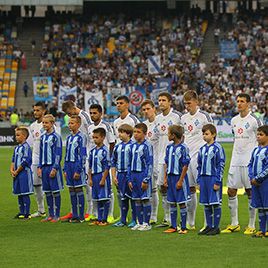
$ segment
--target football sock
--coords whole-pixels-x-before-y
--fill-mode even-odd
[[[126,224],[126,219],[129,207],[129,199],[127,198],[123,200],[121,200],[121,222],[125,224]]]
[[[99,216],[98,215],[97,202],[98,201],[92,201],[92,208],[93,206],[92,212],[95,217]]]
[[[86,188],[86,198],[87,206],[87,210],[86,212],[91,215],[92,215],[93,211],[92,195],[92,187],[90,187],[87,183]]]
[[[107,216],[108,218],[109,211],[111,204],[110,200],[106,200],[108,201],[104,201],[104,207],[103,216],[102,220],[105,221],[107,221]]]
[[[147,223],[148,225],[151,217],[151,202],[148,200],[145,201],[143,201],[143,218],[144,218],[143,222]]]
[[[49,215],[50,217],[54,217],[54,208],[53,197],[51,192],[47,192],[46,194],[45,192],[46,196],[47,203]]]
[[[135,201],[131,199],[130,200],[131,208],[132,216],[132,220],[135,221],[137,220],[136,207]]]
[[[43,213],[45,212],[44,203],[44,194],[42,190],[42,186],[34,186],[34,190],[37,203],[38,209],[39,212]]]
[[[256,214],[256,209],[252,207],[251,206],[251,198],[248,199],[249,216],[249,222],[248,226],[251,228],[255,228]]]
[[[230,210],[231,216],[231,225],[234,226],[238,225],[239,224],[238,221],[238,200],[237,195],[233,197],[229,197],[228,195],[228,205]]]
[[[20,214],[24,215],[25,213],[24,207],[23,196],[19,195],[18,197],[18,201]]]
[[[186,207],[184,208],[180,208],[180,214],[181,222],[180,220],[181,224],[181,228],[182,230],[186,230],[187,213],[187,209]]]
[[[98,216],[98,220],[99,222],[102,221],[104,209],[104,205],[103,201],[99,201],[97,202]]]
[[[79,217],[80,219],[84,219],[84,215],[85,203],[85,199],[83,189],[82,191],[76,192],[77,197],[78,201],[79,211]]]
[[[72,206],[72,214],[73,216],[71,217],[75,218],[78,218],[78,214],[77,203],[77,197],[76,192],[72,191],[70,193],[71,204]]]
[[[25,215],[29,215],[30,213],[30,199],[29,195],[23,195],[22,198],[23,196],[24,211]]]
[[[151,220],[155,222],[157,222],[157,216],[158,208],[159,200],[158,191],[157,189],[153,189],[152,194],[152,205]]]
[[[137,216],[138,220],[139,225],[140,224],[143,224],[143,211],[142,204],[143,203],[139,202],[136,201],[135,203]]]
[[[260,229],[264,234],[266,231],[266,214],[264,210],[262,209],[257,210],[259,211],[259,225]]]
[[[190,226],[195,226],[195,218],[197,203],[197,197],[196,193],[191,193],[191,199],[187,204],[187,221]]]
[[[213,227],[216,228],[218,228],[220,223],[222,208],[221,210],[221,205],[214,205],[214,214],[213,212],[214,222]]]
[[[166,193],[162,193],[162,204],[164,212],[164,220],[168,221],[169,223],[170,221],[170,217],[169,204],[167,202],[167,195]]]
[[[211,228],[212,228],[213,224],[212,226],[212,218],[213,214],[212,216],[213,211],[212,210],[212,206],[205,206],[205,211],[207,226]]]
[[[111,195],[109,209],[109,214],[107,214],[111,217],[113,217],[114,211],[114,194],[111,190]]]
[[[55,217],[58,218],[60,217],[60,213],[61,201],[61,197],[60,192],[56,192],[58,193],[53,193],[55,208]]]
[[[268,231],[268,211],[266,208],[264,211],[266,215],[266,227],[267,229],[266,230]]]
[[[173,228],[177,228],[177,205],[175,204],[170,204],[170,211],[171,225]]]
[[[117,195],[118,205],[120,209],[122,205],[121,202],[122,204],[121,196],[119,191],[118,189],[116,195]],[[120,212],[121,214],[121,209]],[[121,216],[121,215],[120,214],[120,216]]]

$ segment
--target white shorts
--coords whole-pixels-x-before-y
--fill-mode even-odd
[[[198,173],[197,168],[198,164],[197,163],[197,155],[196,155],[192,157],[188,167],[187,175],[188,177],[189,185],[190,187],[194,187],[198,184],[196,182]]]
[[[162,186],[164,183],[164,164],[158,164],[158,168],[157,173],[158,171],[157,180],[157,184],[158,186]]]
[[[37,172],[38,165],[36,165],[32,164],[31,169],[32,169],[33,177],[33,185],[36,186],[42,186],[42,178],[40,177],[38,177]]]
[[[244,187],[246,189],[250,189],[251,187],[251,186],[248,173],[248,167],[244,166],[239,167],[234,166],[230,166],[230,168],[228,174],[227,186],[230,188],[235,189],[239,189]]]
[[[156,167],[153,168],[152,183],[152,191],[157,189],[158,177],[158,168]]]

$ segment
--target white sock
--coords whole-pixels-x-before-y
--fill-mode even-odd
[[[115,193],[111,192],[110,204],[108,216],[111,217],[113,217],[114,211],[114,194]]]
[[[238,200],[237,195],[234,197],[228,197],[228,205],[230,210],[231,216],[231,225],[234,226],[239,224],[238,219]]]
[[[38,209],[39,212],[43,213],[45,212],[44,203],[44,194],[42,190],[42,186],[34,186],[34,190],[37,203]]]
[[[195,193],[191,193],[191,199],[187,204],[187,223],[191,226],[195,226],[195,219],[197,204],[197,194]]]
[[[92,215],[96,217],[98,217],[98,216],[97,201],[92,201]]]
[[[164,212],[164,220],[168,221],[169,223],[170,221],[170,207],[168,203],[167,202],[167,194],[165,193],[166,194],[162,194],[162,204]]]
[[[92,189],[87,183],[86,188],[86,195],[87,209],[86,213],[89,213],[87,214],[92,215],[93,211],[92,195]]]
[[[204,217],[204,225],[202,226],[206,227],[207,225],[205,213],[205,209],[204,211],[204,215],[203,213]]]
[[[151,220],[155,222],[157,222],[157,216],[158,210],[159,198],[157,189],[154,189],[152,192],[152,205]]]
[[[256,212],[256,209],[251,207],[251,199],[252,198],[248,199],[249,215],[249,222],[248,227],[253,228],[255,228]]]

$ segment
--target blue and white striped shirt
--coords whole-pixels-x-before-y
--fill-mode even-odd
[[[76,172],[80,174],[85,166],[87,155],[86,147],[87,143],[87,137],[80,131],[74,135],[69,135],[67,138],[66,144],[66,148],[65,163],[70,162],[77,163],[77,168]]]
[[[188,166],[190,162],[189,150],[187,146],[185,144],[181,143],[176,145],[173,143],[167,146],[166,150],[165,159],[165,163],[167,166],[167,174],[169,174],[180,175],[184,166]]]
[[[258,183],[262,183],[264,180],[268,179],[268,146],[257,146],[253,151],[251,157],[250,162],[248,166],[249,172],[249,176],[250,180],[255,179]]]
[[[224,169],[225,163],[225,154],[224,150],[221,145],[217,142],[214,142],[214,143],[210,145],[206,144],[201,147],[198,154],[198,177],[203,175],[206,176],[214,176],[216,177],[216,181],[217,183],[221,183],[223,176]]]
[[[32,152],[30,147],[28,143],[26,141],[25,143],[17,145],[14,149],[14,152],[12,158],[12,163],[14,163],[14,167],[15,171],[19,166],[22,166],[24,168],[28,167],[29,168],[31,167],[32,161]]]
[[[129,164],[129,156],[131,148],[131,146],[133,143],[133,141],[132,140],[128,140],[130,141],[126,143],[122,142],[116,145],[113,151],[111,163],[111,166],[116,168],[117,172],[127,172]]]
[[[52,165],[53,168],[57,170],[60,168],[60,164],[62,157],[62,140],[59,134],[57,134],[54,130],[51,134],[46,132],[41,136],[40,143],[40,154],[39,167],[41,167],[47,165]]]
[[[108,149],[104,144],[102,147],[98,148],[99,147],[95,147],[90,151],[89,160],[89,169],[91,169],[91,173],[94,174],[101,173],[110,168],[110,157]]]
[[[148,183],[152,176],[153,164],[153,148],[151,144],[145,139],[142,143],[137,143],[137,142],[131,145],[129,156],[130,161],[130,165],[128,171],[129,172],[142,172],[144,173],[144,177],[143,182]]]

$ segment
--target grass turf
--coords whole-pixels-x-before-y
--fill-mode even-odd
[[[12,219],[18,210],[17,199],[12,193],[12,179],[8,172],[13,148],[0,147],[0,253],[1,267],[15,267],[19,266],[32,267],[47,267],[51,266],[58,267],[79,267],[92,266],[105,267],[162,267],[166,266],[195,267],[251,267],[265,267],[267,260],[268,239],[254,239],[243,234],[243,228],[247,225],[248,217],[247,200],[246,196],[239,196],[239,216],[241,227],[240,233],[224,234],[214,237],[198,236],[196,231],[190,232],[186,235],[170,234],[164,234],[162,228],[155,228],[151,231],[147,232],[132,231],[126,228],[122,228],[89,226],[85,223],[81,224],[57,223],[40,223],[38,218],[25,221]],[[224,228],[230,221],[226,195],[224,194],[221,227]],[[66,188],[62,193],[62,205],[61,214],[67,213],[70,207],[68,192]],[[197,230],[203,226],[203,207],[198,206],[196,222]],[[225,172],[225,181],[228,170],[232,146],[231,144],[224,144],[227,161]],[[31,212],[35,211],[36,203],[32,195]],[[159,220],[163,214],[160,203]],[[116,205],[115,214],[120,215]]]

